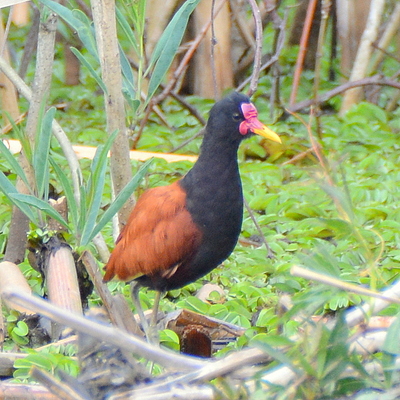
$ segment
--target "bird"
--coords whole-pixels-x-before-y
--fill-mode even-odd
[[[198,159],[185,176],[169,185],[150,188],[140,196],[118,238],[114,249],[105,267],[104,283],[115,277],[123,281],[132,282],[132,297],[146,335],[152,335],[151,330],[143,315],[139,299],[139,288],[145,287],[156,291],[153,309],[152,322],[154,326],[160,299],[162,293],[182,287],[199,279],[214,269],[229,257],[237,243],[241,230],[243,215],[243,196],[237,156],[238,149],[242,140],[256,134],[281,144],[280,136],[259,121],[257,109],[246,95],[237,92],[233,92],[213,105],[210,111]]]

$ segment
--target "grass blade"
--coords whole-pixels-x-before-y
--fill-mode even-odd
[[[1,139],[0,141],[0,152],[4,158],[9,164],[12,171],[14,172],[20,177],[27,187],[29,187],[29,184],[26,176],[25,173],[20,165],[13,155]]]
[[[71,216],[72,224],[77,230],[78,226],[78,209],[74,194],[73,188],[69,180],[64,172],[52,157],[50,157],[49,160],[55,172],[63,190],[65,196],[67,200],[69,215]]]
[[[48,161],[50,149],[50,145],[52,133],[52,124],[56,110],[53,106],[45,114],[41,122],[41,127],[37,136],[36,135],[35,151],[33,157],[33,166],[35,173],[38,198],[42,198],[49,185]]]
[[[166,73],[171,65],[183,37],[190,16],[199,2],[199,0],[187,0],[180,8],[169,23],[154,50],[150,63],[149,70],[154,66],[154,69],[149,84],[147,101],[152,97],[162,81]]]
[[[89,242],[88,238],[95,226],[97,217],[100,210],[105,181],[105,177],[107,164],[107,159],[108,153],[117,135],[118,131],[114,131],[108,138],[106,142],[103,146],[99,146],[92,163],[91,172],[91,176],[88,185],[87,193],[89,194],[87,208],[87,215],[82,233],[81,244],[86,244]]]
[[[13,196],[19,194],[17,190],[14,186],[5,175],[1,170],[0,172],[0,189],[9,200],[17,207],[37,226],[39,226],[37,217],[32,211],[29,206],[21,202]]]
[[[91,75],[95,80],[104,93],[107,94],[107,89],[103,81],[100,76],[95,70],[92,66],[92,65],[86,57],[77,49],[73,47],[70,48],[72,52],[79,60],[89,71]]]
[[[53,11],[58,15],[77,32],[79,37],[87,50],[98,60],[98,54],[96,44],[90,24],[90,22],[84,15],[81,11],[77,10],[72,11],[66,7],[60,4],[50,0],[38,0],[43,4],[49,8]]]
[[[68,224],[60,214],[49,204],[45,201],[40,199],[35,196],[18,193],[11,193],[10,196],[11,200],[15,200],[20,203],[23,203],[30,206],[34,207],[43,212],[64,226],[68,228]]]

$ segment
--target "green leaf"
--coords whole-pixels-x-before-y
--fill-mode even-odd
[[[57,14],[77,32],[79,37],[87,50],[89,51],[92,56],[98,59],[98,54],[96,44],[90,24],[90,22],[84,15],[82,11],[78,10],[71,10],[60,4],[50,0],[38,0],[43,4],[47,6]]]
[[[28,355],[24,358],[19,359],[15,360],[14,365],[15,368],[30,368],[34,365],[45,370],[50,371],[52,370],[52,366],[51,359],[48,354],[44,354],[34,353]]]
[[[1,170],[0,172],[0,189],[10,201],[24,213],[34,224],[38,226],[38,220],[36,216],[32,211],[29,206],[12,196],[20,194],[13,185],[4,174]]]
[[[190,296],[185,299],[185,304],[184,306],[193,311],[203,314],[207,314],[209,307],[209,305],[205,303],[196,297],[192,296]]]
[[[149,70],[154,66],[149,84],[147,100],[148,101],[152,98],[155,92],[161,83],[166,73],[171,65],[180,44],[190,16],[199,2],[201,0],[187,0],[180,8],[174,16],[164,31],[155,48],[149,65]]]
[[[98,214],[100,209],[104,187],[105,181],[105,175],[107,164],[107,159],[108,153],[119,131],[114,131],[108,138],[106,142],[103,146],[99,146],[93,159],[91,170],[91,176],[88,185],[88,202],[87,206],[88,210],[82,232],[81,245],[85,245],[91,240],[88,238],[94,238],[91,234],[95,227]]]
[[[119,46],[120,57],[121,61],[121,66],[123,77],[123,83],[124,85],[123,90],[130,101],[135,100],[136,91],[133,84],[134,82],[134,77],[131,66],[127,57],[121,46]]]
[[[400,353],[400,345],[399,341],[400,331],[400,317],[399,319],[400,314],[398,314],[396,318],[392,323],[388,329],[388,330],[383,346],[383,351],[384,351],[393,355],[399,355]]]
[[[161,345],[173,350],[178,351],[180,350],[179,339],[178,335],[173,331],[168,329],[163,329],[165,330],[160,331],[160,343]]]
[[[292,370],[296,372],[297,370],[293,364],[292,360],[285,354],[282,351],[276,350],[270,345],[263,340],[264,341],[255,340],[253,343],[254,347],[256,347],[260,349],[269,355],[276,360],[287,366],[289,366]]]
[[[133,48],[136,54],[139,54],[139,50],[137,42],[134,33],[125,17],[118,7],[116,7],[116,14],[117,20],[124,34],[129,41],[130,44]]]
[[[28,326],[27,325],[24,321],[18,321],[17,325],[13,329],[13,331],[16,335],[21,336],[25,336],[28,334],[29,330]]]
[[[13,128],[13,131],[17,137],[17,138],[20,142],[25,156],[30,163],[32,160],[32,151],[31,144],[29,140],[24,134],[24,133],[16,123],[9,113],[5,111],[3,111],[7,117],[7,118],[10,122]]]
[[[261,343],[269,345],[274,347],[283,346],[292,346],[293,342],[287,338],[281,335],[276,335],[264,333],[260,333],[256,335],[250,340],[250,345],[255,345],[255,343]]]
[[[73,47],[70,48],[73,53],[79,60],[89,71],[91,75],[95,80],[104,93],[104,95],[108,93],[107,89],[103,81],[100,76],[95,70],[93,67],[91,62],[77,49]]]
[[[49,173],[48,162],[52,132],[52,124],[56,110],[53,106],[45,114],[41,122],[41,126],[38,134],[36,137],[35,150],[33,156],[33,166],[35,173],[38,198],[43,198],[45,191],[48,191],[49,183]]]
[[[10,164],[11,170],[15,173],[20,177],[27,187],[29,187],[29,184],[26,176],[25,173],[18,162],[15,158],[14,156],[6,146],[2,140],[0,140],[0,151],[3,156],[8,163]]]
[[[154,159],[149,159],[143,164],[139,170],[127,185],[121,191],[102,216],[99,221],[90,234],[88,234],[84,241],[82,239],[81,244],[86,246],[101,230],[111,219],[119,210],[128,199],[146,174],[153,160]]]
[[[17,193],[10,193],[11,200],[15,200],[19,203],[24,203],[28,205],[36,208],[45,213],[49,216],[54,219],[65,227],[69,227],[67,223],[59,213],[45,201],[42,200],[34,196],[30,195],[23,194]]]
[[[78,206],[75,199],[74,192],[71,182],[68,178],[64,172],[52,157],[50,157],[49,160],[53,168],[62,187],[65,196],[67,201],[68,208],[69,214],[71,217],[73,227],[78,228]]]

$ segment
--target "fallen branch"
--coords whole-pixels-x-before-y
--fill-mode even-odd
[[[3,399],[26,400],[33,400],[37,399],[46,400],[59,400],[60,398],[54,395],[48,391],[48,389],[40,385],[34,384],[8,383],[10,382],[0,382],[0,398]]]
[[[100,340],[114,345],[122,349],[133,353],[138,356],[157,363],[170,370],[179,371],[183,371],[194,370],[204,366],[205,362],[193,357],[188,357],[176,354],[156,347],[146,342],[119,329],[97,323],[81,316],[76,315],[55,306],[40,298],[17,292],[10,290],[3,291],[3,298],[10,303],[24,307],[49,318],[57,323],[68,326],[78,331],[89,335]]]

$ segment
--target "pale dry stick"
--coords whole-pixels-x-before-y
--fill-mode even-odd
[[[361,306],[349,311],[346,315],[345,319],[348,326],[352,327],[365,320],[366,316],[373,315],[378,313],[390,305],[393,301],[393,299],[400,299],[400,280],[398,280],[388,288],[381,292],[383,296],[372,303],[365,303]]]
[[[384,10],[385,0],[372,0],[370,6],[368,18],[365,29],[361,38],[360,42],[349,80],[354,81],[365,77],[367,72],[372,50],[372,43],[377,39],[379,31],[380,23]],[[358,87],[346,92],[344,96],[340,111],[342,116],[351,106],[359,101],[361,97],[361,89]]]
[[[311,280],[317,281],[324,284],[361,295],[367,296],[393,303],[400,304],[400,299],[393,297],[387,297],[378,292],[349,283],[336,278],[313,271],[296,265],[291,268],[290,272],[294,276],[296,276]]]
[[[91,5],[95,30],[96,42],[99,54],[102,74],[102,79],[106,87],[107,91],[104,95],[104,100],[106,115],[107,131],[110,136],[116,129],[118,133],[112,145],[110,154],[111,166],[112,186],[116,196],[128,183],[132,177],[131,163],[129,156],[129,142],[126,130],[124,98],[122,88],[122,76],[116,25],[115,6],[115,0],[91,0]],[[118,217],[119,227],[122,228],[126,223],[135,202],[133,194],[118,211]]]
[[[215,101],[219,100],[218,86],[216,69],[215,60],[215,46],[217,45],[217,41],[215,33],[215,27],[214,23],[215,17],[214,15],[215,3],[216,0],[212,0],[211,9],[211,51],[210,55],[211,61],[212,76],[214,92],[214,99]]]
[[[71,313],[53,305],[44,300],[36,297],[6,289],[3,293],[3,298],[10,303],[21,306],[40,314],[56,322],[70,327],[78,331],[89,335],[101,341],[112,344],[122,349],[159,364],[169,370],[186,372],[189,370],[195,370],[204,366],[208,363],[193,357],[179,355],[174,353],[151,345],[141,339],[127,333],[119,329],[97,323],[80,316]]]
[[[39,26],[36,63],[34,77],[32,85],[33,89],[31,98],[29,104],[29,110],[26,121],[25,132],[25,136],[29,144],[34,148],[38,129],[41,118],[41,110],[47,105],[51,84],[54,54],[54,48],[57,25],[57,15],[53,13],[45,13],[41,12],[42,17]],[[19,207],[13,204],[10,229],[4,259],[10,261],[18,263],[22,262],[25,256],[26,236],[29,229],[29,218],[23,213]],[[26,194],[30,194],[36,186],[36,172],[24,151],[21,151],[18,158],[18,162],[23,170],[28,182],[26,184],[21,177],[17,176],[16,188],[19,193]],[[38,214],[39,219],[41,223],[43,219],[42,212]]]
[[[22,272],[20,268],[16,264],[6,261],[0,262],[0,297],[7,289],[13,288],[18,291],[26,293],[26,294],[31,296],[32,290]],[[33,314],[29,309],[17,307],[18,308],[13,308],[13,305],[4,300],[3,305],[10,309],[14,309],[21,313],[24,313],[28,315]]]
[[[312,148],[310,148],[300,153],[288,160],[281,164],[284,166],[290,164],[294,164],[297,162],[302,160],[310,155],[315,150]]]
[[[32,384],[12,383],[6,380],[7,381],[0,381],[0,399],[26,400],[60,400],[60,397],[56,396],[49,392],[47,388],[41,385],[36,384]]]
[[[2,42],[0,44],[0,54],[3,58],[6,47],[7,41],[11,23],[12,21],[14,9],[14,7],[11,7],[8,17],[5,29],[4,30],[4,34]]]
[[[216,361],[205,363],[204,366],[196,370],[190,371],[183,375],[171,379],[166,382],[158,382],[136,390],[132,393],[139,398],[143,398],[150,393],[164,391],[174,385],[182,385],[195,384],[208,381],[233,373],[240,377],[239,370],[246,365],[254,365],[271,361],[271,357],[259,349],[251,348],[236,352]]]
[[[106,400],[133,400],[137,399],[144,400],[172,400],[170,399],[179,400],[215,400],[216,398],[213,388],[208,385],[203,385],[199,386],[189,385],[185,386],[179,385],[174,386],[168,385],[161,391],[157,389],[151,392],[142,393],[141,389],[133,389],[133,390],[120,393],[112,394]]]
[[[395,8],[391,14],[389,20],[383,33],[377,45],[372,44],[376,49],[375,51],[377,54],[372,63],[369,67],[369,72],[374,72],[375,70],[383,59],[386,53],[385,49],[386,50],[390,44],[394,36],[398,31],[400,24],[400,2],[397,2]]]

